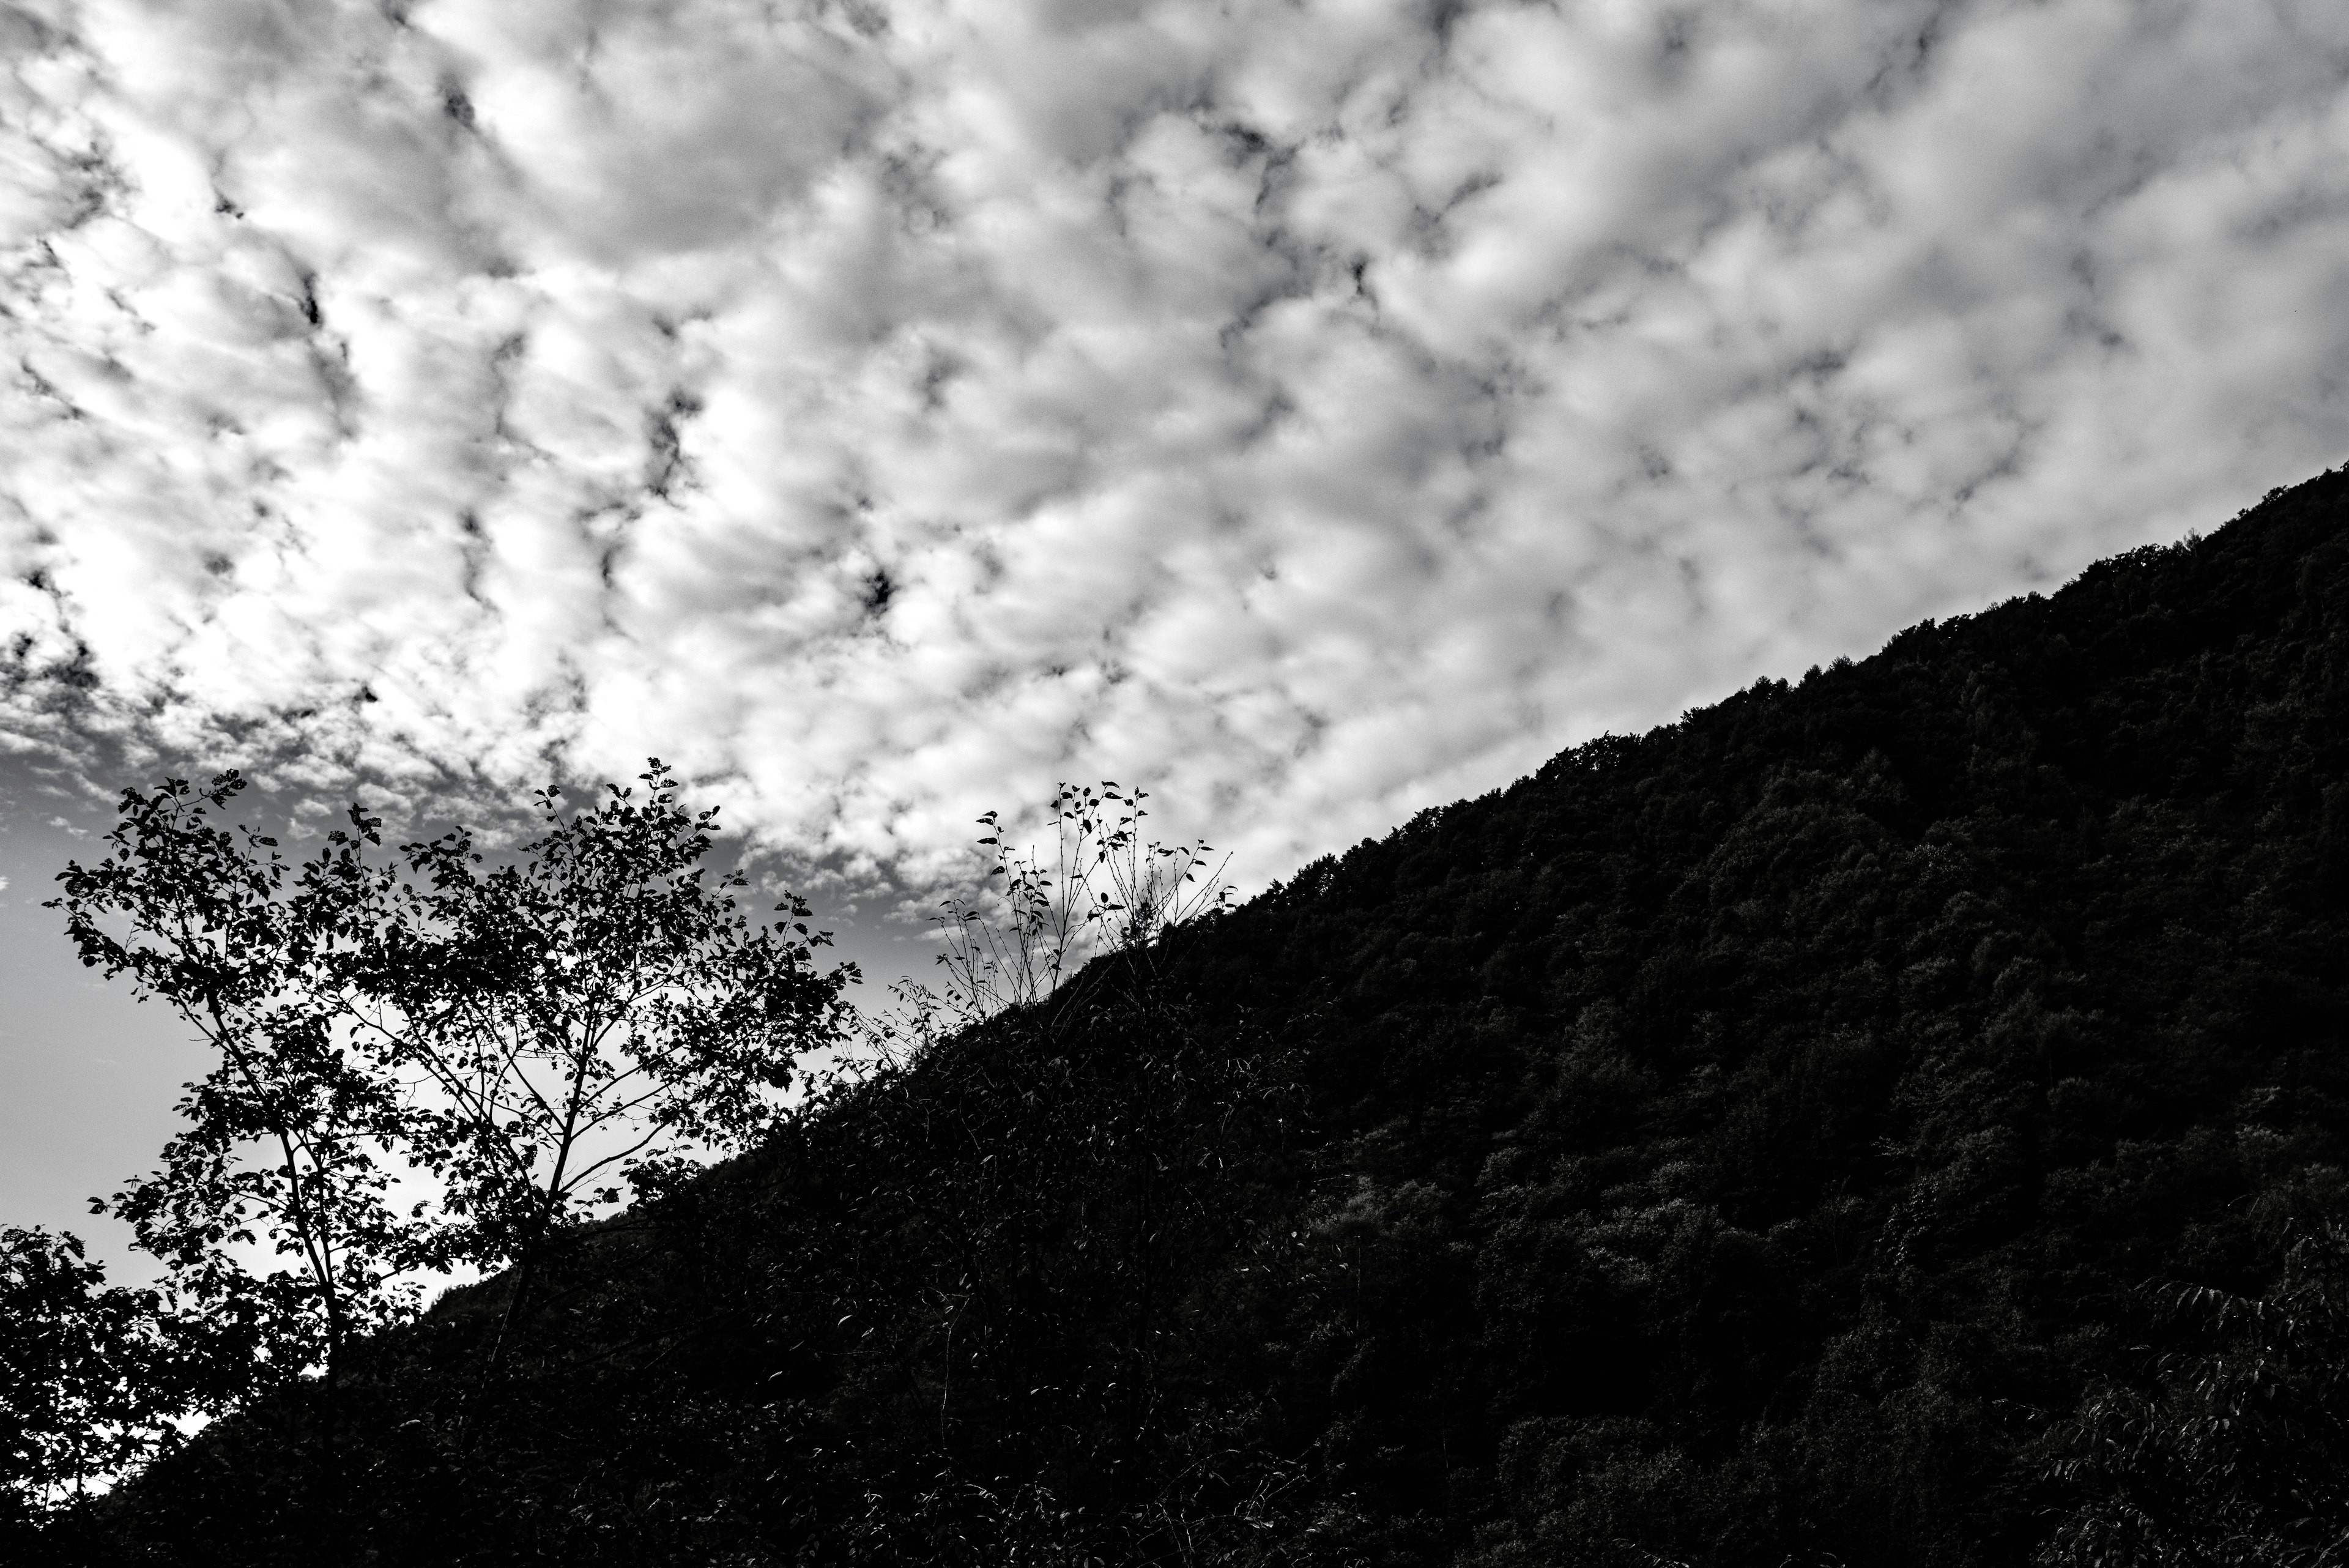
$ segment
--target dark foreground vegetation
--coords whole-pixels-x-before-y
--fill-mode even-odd
[[[922,1053],[551,1256],[527,1340],[481,1377],[506,1287],[492,1281],[347,1352],[336,1469],[324,1480],[299,1389],[247,1410],[19,1550],[140,1563],[1668,1564],[2335,1563],[2349,1551],[2349,472],[2282,493],[2209,538],[2101,563],[2059,594],[1903,633],[1874,659],[1754,688],[1644,737],[1592,742],[1501,793],[1441,809]]]

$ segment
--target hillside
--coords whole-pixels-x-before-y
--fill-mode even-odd
[[[336,1562],[856,1563],[2011,1564],[2033,1561],[2309,1562],[2347,1531],[2338,1224],[2349,1216],[2349,472],[2284,492],[2208,537],[2100,563],[2059,593],[1903,632],[1873,659],[1754,688],[1643,736],[1591,742],[1505,790],[1426,814],[1142,955],[1098,967],[1040,1014],[1004,1017],[837,1098],[772,1144],[582,1241],[516,1372],[493,1389],[471,1385],[497,1288],[469,1293],[373,1349],[336,1490],[325,1498],[289,1411],[236,1419],[74,1523],[79,1551],[153,1563]]]

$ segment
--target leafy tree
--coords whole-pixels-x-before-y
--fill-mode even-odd
[[[369,941],[337,959],[338,994],[352,1036],[409,1088],[407,1151],[440,1183],[450,1254],[484,1268],[519,1262],[506,1322],[523,1314],[543,1250],[574,1217],[619,1198],[624,1180],[656,1186],[675,1177],[685,1148],[746,1148],[776,1122],[799,1055],[844,1033],[852,965],[819,973],[812,951],[831,939],[807,927],[808,905],[792,895],[777,905],[788,924],[752,924],[730,891],[749,885],[740,869],[704,882],[717,812],[685,813],[671,773],[656,760],[641,777],[646,795],[612,784],[597,807],[565,817],[558,791],[534,797],[546,831],[511,863],[490,867],[465,828],[402,850],[403,866],[377,870],[360,904],[374,923]],[[371,846],[380,825],[367,820],[359,832]]]
[[[212,1071],[189,1086],[178,1107],[189,1125],[165,1146],[161,1168],[95,1207],[129,1221],[141,1248],[164,1262],[193,1307],[256,1325],[256,1371],[285,1376],[323,1364],[328,1419],[344,1347],[354,1332],[398,1320],[418,1304],[415,1273],[451,1261],[445,1228],[425,1205],[398,1206],[391,1196],[402,1148],[424,1125],[398,1077],[336,1025],[349,1005],[341,971],[345,954],[363,946],[370,928],[355,893],[364,887],[358,839],[338,830],[312,863],[294,872],[271,837],[216,822],[246,782],[233,770],[202,789],[171,778],[150,792],[125,790],[107,857],[94,866],[68,865],[57,899],[85,965],[129,978],[140,997],[168,1002],[218,1054]],[[263,1241],[294,1264],[256,1278],[231,1251]]]
[[[110,1200],[193,1302],[219,1316],[257,1324],[256,1360],[282,1374],[323,1366],[323,1450],[331,1455],[336,1383],[351,1336],[412,1315],[428,1272],[520,1262],[507,1321],[526,1313],[532,1275],[548,1245],[629,1177],[657,1183],[692,1148],[740,1148],[772,1123],[797,1055],[840,1035],[848,969],[817,972],[802,901],[786,897],[787,928],[752,923],[738,908],[740,872],[706,880],[717,812],[686,813],[670,772],[655,759],[636,792],[614,784],[597,807],[566,816],[556,790],[534,797],[546,831],[509,863],[491,866],[466,828],[386,854],[378,820],[357,807],[307,863],[289,867],[272,837],[217,824],[245,782],[232,771],[200,790],[182,779],[125,793],[106,859],[63,872],[61,907],[85,961],[172,1004],[218,1053],[218,1064],[181,1102],[191,1126],[166,1147],[162,1168]],[[255,1279],[231,1249],[264,1242],[294,1264]]]

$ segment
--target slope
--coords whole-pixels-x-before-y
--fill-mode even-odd
[[[2339,1379],[2324,1372],[2349,1110],[2349,472],[2282,492],[2210,536],[2103,562],[2060,592],[1903,633],[1873,659],[1754,688],[1649,734],[1581,745],[1503,792],[1433,811],[1141,954],[1096,966],[1047,1010],[997,1020],[831,1101],[772,1145],[582,1241],[519,1368],[492,1389],[471,1376],[494,1286],[377,1345],[353,1438],[326,1492],[291,1407],[232,1421],[76,1525],[120,1557],[157,1563],[382,1560],[761,1563],[2011,1563],[2085,1551],[2120,1528],[2161,1552],[2314,1552],[2349,1522],[2318,1476],[2342,1438]],[[2230,1345],[2266,1356],[2269,1422],[2172,1441]]]

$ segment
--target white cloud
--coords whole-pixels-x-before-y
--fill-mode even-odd
[[[1491,5],[600,3],[171,6],[55,0],[0,8],[0,632],[11,640],[7,727],[57,746],[100,732],[134,756],[292,757],[320,788],[352,769],[390,786],[626,770],[655,752],[709,779],[781,844],[925,872],[985,806],[1038,799],[1059,776],[1137,778],[1261,879],[1433,801],[1500,783],[1558,748],[2070,572],[2112,549],[2179,534],[2341,458],[2349,432],[2349,14],[2328,3],[1847,0]]]

